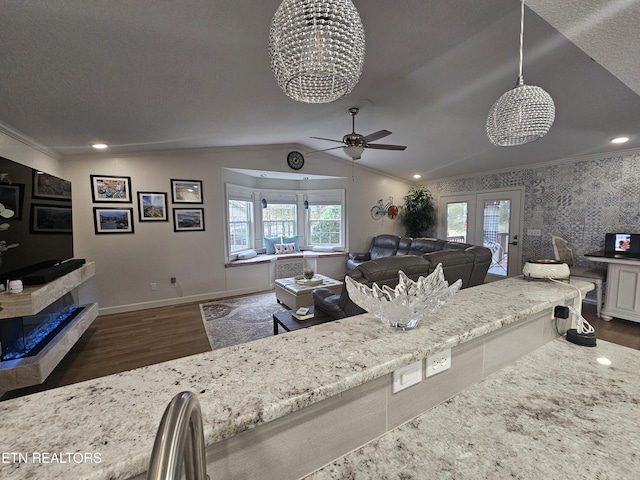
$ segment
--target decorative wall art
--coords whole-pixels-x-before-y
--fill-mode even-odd
[[[191,209],[187,208],[173,208],[174,218],[174,232],[191,231],[205,231],[204,222],[204,208],[195,208]]]
[[[167,204],[167,193],[161,192],[138,192],[138,199],[139,221],[145,222],[168,221]]]
[[[94,207],[95,234],[117,234],[134,233],[133,220],[133,208],[108,208]]]
[[[33,170],[33,185],[32,198],[39,198],[59,200],[66,200],[70,201],[72,199],[71,182],[37,170]]]
[[[194,180],[184,180],[172,179],[171,181],[172,203],[197,204],[203,204],[202,187],[202,181]]]
[[[117,176],[91,175],[91,186],[93,202],[111,202],[132,203],[131,190],[131,177],[125,176]]]
[[[377,220],[381,218],[386,216],[391,219],[395,219],[398,215],[399,211],[398,207],[393,203],[393,197],[388,197],[385,204],[382,199],[378,200],[378,201],[371,210],[371,215],[373,219]]]
[[[14,220],[20,220],[22,217],[22,206],[24,198],[24,184],[14,184],[0,184],[0,203],[3,207],[0,211],[0,220],[4,218],[10,218]],[[14,213],[8,216],[8,211],[12,211]],[[6,209],[7,213],[2,214]]]
[[[59,206],[31,204],[31,216],[30,229],[31,233],[72,233],[72,208],[67,206]]]

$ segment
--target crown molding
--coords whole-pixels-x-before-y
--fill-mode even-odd
[[[12,138],[29,147],[35,149],[44,154],[56,160],[61,160],[61,156],[59,155],[48,147],[40,143],[34,139],[26,135],[14,128],[0,121],[0,133]]]

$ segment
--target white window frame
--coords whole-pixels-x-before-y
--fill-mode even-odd
[[[338,243],[327,244],[323,243],[317,244],[312,243],[311,238],[311,224],[309,210],[305,210],[305,232],[309,247],[324,245],[343,248],[345,247],[346,216],[345,191],[337,189],[335,190],[315,190],[306,192],[306,200],[309,206],[316,205],[341,205],[341,216],[339,230],[339,235],[340,239]]]
[[[226,239],[226,254],[230,260],[234,260],[241,251],[231,253],[230,249],[231,245],[229,218],[229,200],[251,200],[253,204],[252,215],[251,247],[247,250],[254,249],[259,252],[264,251],[263,240],[264,231],[262,213],[262,199],[271,204],[284,203],[296,203],[296,226],[294,235],[298,235],[300,248],[308,250],[314,246],[311,242],[311,232],[308,209],[305,209],[305,201],[307,205],[320,204],[340,204],[342,212],[340,224],[340,244],[331,244],[330,246],[341,248],[346,248],[346,219],[347,211],[345,189],[318,189],[310,190],[290,189],[267,189],[226,184],[226,202],[225,217]]]

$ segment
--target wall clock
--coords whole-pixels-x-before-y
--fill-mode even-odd
[[[304,164],[304,158],[301,152],[293,151],[288,154],[287,158],[287,162],[290,168],[295,169],[293,170],[298,170],[302,168]]]

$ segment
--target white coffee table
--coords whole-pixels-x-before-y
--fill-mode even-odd
[[[296,309],[302,306],[309,306],[313,305],[312,290],[319,288],[327,288],[337,294],[341,293],[343,282],[320,274],[315,274],[311,281],[307,281],[301,276],[285,278],[275,280],[275,290],[277,301],[285,305],[291,309]]]

